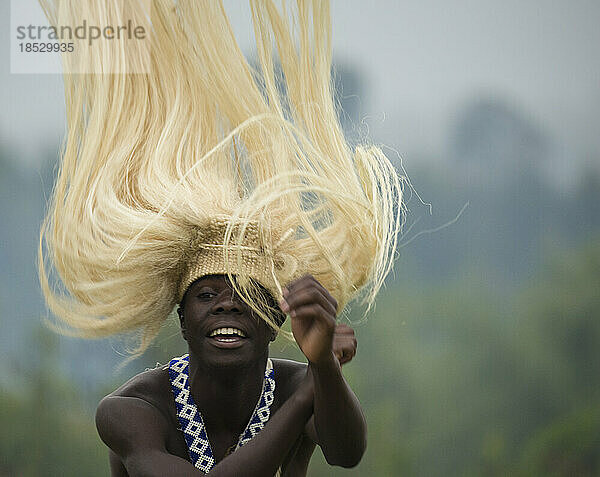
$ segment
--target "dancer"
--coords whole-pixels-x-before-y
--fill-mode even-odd
[[[125,19],[147,27],[147,41],[133,44],[128,38],[107,39],[64,58],[68,130],[52,200],[40,234],[39,275],[46,300],[62,332],[92,338],[137,331],[134,357],[142,353],[155,338],[163,322],[176,308],[189,353],[164,366],[137,376],[102,401],[96,414],[99,433],[111,450],[112,475],[226,475],[231,476],[304,475],[315,444],[320,446],[329,464],[350,467],[358,463],[366,447],[366,427],[360,404],[341,373],[340,362],[352,356],[356,347],[351,329],[335,327],[336,319],[350,301],[359,298],[370,307],[393,262],[402,208],[399,176],[380,149],[374,146],[348,146],[338,121],[331,80],[331,37],[328,1],[297,1],[293,9],[278,8],[272,0],[250,0],[259,67],[252,68],[238,47],[220,0],[152,0],[149,12],[143,0],[40,0],[52,25],[75,25],[83,19],[101,26]],[[280,330],[286,314],[290,317],[292,335],[309,364],[268,358],[268,345]],[[51,288],[47,267],[51,264],[66,291],[62,295]],[[274,66],[274,44],[281,66]],[[134,71],[146,62],[147,72]],[[73,75],[73,66],[86,72]]]

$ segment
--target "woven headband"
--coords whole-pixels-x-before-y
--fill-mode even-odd
[[[233,275],[242,275],[253,279],[269,291],[275,299],[281,297],[281,285],[277,277],[279,271],[284,266],[284,262],[290,262],[281,255],[276,253],[280,244],[288,238],[293,230],[288,231],[272,245],[272,237],[268,237],[265,228],[257,221],[250,221],[246,223],[241,240],[239,240],[243,225],[239,222],[233,222],[229,243],[225,244],[226,231],[232,220],[230,216],[216,216],[211,218],[205,226],[197,228],[190,242],[190,250],[186,257],[185,269],[178,287],[178,303],[182,300],[188,287],[200,277],[208,275],[225,274],[229,271]]]

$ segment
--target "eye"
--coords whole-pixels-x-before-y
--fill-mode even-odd
[[[217,295],[216,294],[213,290],[209,289],[202,289],[197,293],[197,297],[201,300],[209,300],[213,297]]]

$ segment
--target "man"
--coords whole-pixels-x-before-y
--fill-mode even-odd
[[[335,327],[337,303],[325,288],[311,276],[305,276],[289,284],[280,303],[281,310],[291,315],[293,335],[308,361],[308,366],[290,360],[273,360],[275,391],[269,418],[263,430],[245,444],[232,452],[252,415],[261,395],[270,342],[275,338],[275,332],[262,320],[257,317],[233,290],[225,275],[208,275],[199,278],[188,287],[179,309],[182,334],[189,347],[189,388],[203,421],[215,464],[210,473],[217,476],[271,476],[280,468],[283,476],[304,476],[315,445],[319,444],[329,464],[352,467],[360,461],[366,447],[366,424],[358,401],[343,377],[339,365],[353,357],[356,347],[353,331],[346,326]],[[168,367],[161,367],[140,374],[102,400],[97,412],[97,428],[103,440],[110,448],[112,476],[187,476],[204,475],[190,460],[189,448],[179,423]]]
[[[318,443],[330,464],[350,467],[358,463],[365,449],[365,423],[357,400],[343,378],[334,351],[353,353],[352,334],[339,328],[342,341],[335,339],[335,314],[357,298],[369,309],[393,264],[403,210],[401,179],[381,149],[371,144],[349,144],[340,125],[332,78],[332,40],[329,1],[297,0],[289,8],[272,0],[249,0],[259,65],[251,65],[240,50],[222,0],[173,0],[124,2],[117,0],[40,1],[52,26],[109,25],[130,21],[149,33],[145,42],[122,37],[81,46],[64,56],[67,132],[52,198],[39,236],[38,265],[41,288],[61,332],[93,339],[120,334],[136,337],[134,355],[143,354],[177,304],[189,354],[171,361],[168,366],[143,373],[102,401],[96,414],[99,433],[110,448],[114,475],[214,475],[247,476],[304,475],[314,445]],[[268,348],[282,312],[289,315],[295,338],[309,365],[268,359]],[[53,269],[62,286],[56,288],[49,276]]]

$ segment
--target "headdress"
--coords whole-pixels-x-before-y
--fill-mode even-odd
[[[337,299],[340,309],[362,291],[363,300],[370,305],[392,265],[401,218],[401,186],[397,173],[380,148],[370,145],[349,146],[339,125],[331,77],[331,30],[328,0],[298,0],[294,9],[278,8],[272,0],[250,0],[259,65],[254,69],[239,49],[220,0],[152,0],[149,12],[141,0],[40,0],[52,24],[109,24],[114,17],[149,25],[146,47],[123,40],[118,44],[106,39],[63,57],[68,129],[52,200],[39,237],[39,275],[48,306],[63,321],[64,331],[81,336],[95,337],[140,330],[139,353],[147,347],[192,280],[212,272],[235,275],[234,285],[244,300],[274,326],[255,292],[257,282],[279,299],[283,285],[306,273],[312,273]],[[53,266],[65,290],[61,294],[51,288],[47,265]],[[149,73],[124,72],[125,67],[138,66],[147,60]],[[72,66],[104,73],[70,74]],[[273,57],[276,48],[281,66],[276,67]]]

